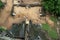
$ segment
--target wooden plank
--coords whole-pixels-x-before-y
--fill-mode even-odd
[[[39,4],[14,4],[14,6],[17,6],[26,7],[27,5],[31,7],[40,6],[41,7],[43,5]]]

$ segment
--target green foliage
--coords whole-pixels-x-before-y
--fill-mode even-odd
[[[50,28],[51,27],[47,24],[42,24],[43,28],[42,26],[43,29],[48,31]]]
[[[57,5],[57,13],[58,11],[57,16],[60,16],[60,0],[58,0]]]
[[[53,22],[57,22],[57,18],[56,18],[53,16],[50,17],[50,18]]]
[[[58,35],[55,29],[53,29],[46,23],[47,24],[42,24],[42,29],[48,32],[48,35],[53,39],[57,39],[58,37]]]
[[[42,4],[46,11],[50,12],[50,14],[54,14],[55,15],[60,14],[60,0],[43,0]]]
[[[5,31],[7,29],[5,27],[1,26],[0,27],[0,31]]]
[[[52,29],[48,31],[48,35],[53,39],[57,39],[58,37],[57,32],[54,30]]]
[[[4,3],[0,0],[0,9],[4,7]]]
[[[54,8],[54,1],[52,0],[43,0],[43,7],[48,11],[52,11]]]

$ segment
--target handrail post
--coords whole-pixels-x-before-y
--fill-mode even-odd
[[[29,40],[29,36],[28,38],[29,32],[29,21],[30,20],[26,19],[25,24],[25,40]]]

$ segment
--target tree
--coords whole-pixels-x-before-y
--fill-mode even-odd
[[[58,0],[57,5],[57,13],[58,11],[57,15],[59,18],[60,14],[60,0]]]
[[[0,0],[0,9],[4,7],[4,3]]]
[[[43,0],[42,4],[46,11],[47,11],[51,14],[52,14],[56,16],[60,15],[60,0]]]

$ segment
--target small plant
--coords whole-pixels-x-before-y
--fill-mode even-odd
[[[4,3],[0,0],[0,9],[4,7]]]
[[[50,17],[50,18],[53,22],[57,22],[57,18],[56,18],[53,16]]]
[[[0,31],[5,31],[7,29],[5,27],[1,26],[0,27]]]
[[[48,36],[55,40],[56,39],[58,38],[58,35],[55,29],[51,28],[46,22],[46,24],[42,24],[42,29],[46,31],[47,31]]]

